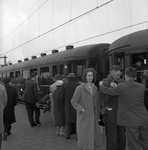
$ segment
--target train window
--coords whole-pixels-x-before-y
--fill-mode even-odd
[[[62,65],[64,64],[60,65],[60,74],[62,75],[64,72],[64,65]]]
[[[14,72],[10,72],[10,78],[14,78]]]
[[[124,55],[123,51],[122,53],[115,53],[114,56],[114,60],[116,65],[119,65],[123,68],[125,68]]]
[[[30,69],[30,76],[33,72],[37,72],[37,68],[33,68],[35,69]]]
[[[10,77],[10,73],[7,73],[7,77]]]
[[[41,74],[47,72],[49,73],[49,67],[41,67],[40,70]]]
[[[53,75],[54,77],[57,73],[57,66],[55,64],[52,69],[53,71]]]
[[[137,72],[137,79],[136,80],[141,83],[145,73],[145,70],[148,70],[147,57],[148,59],[148,53],[137,53],[139,54],[134,54],[131,56],[132,62],[132,66],[136,68]]]
[[[20,71],[17,71],[16,70],[15,75],[16,78],[20,76]]]
[[[83,72],[83,66],[81,65],[77,65],[77,74],[78,76],[82,76]]]
[[[23,78],[26,79],[30,78],[29,77],[29,71],[28,70],[24,70],[22,74],[23,74]]]

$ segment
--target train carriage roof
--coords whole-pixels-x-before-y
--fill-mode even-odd
[[[120,38],[115,41],[110,45],[109,52],[113,52],[111,51],[115,52],[116,50],[116,52],[124,50],[127,50],[127,52],[132,52],[132,50],[134,50],[138,49],[136,50],[140,49],[139,50],[144,48],[148,48],[148,41],[147,43],[148,35],[148,29],[144,30],[143,30],[132,33],[127,35]]]
[[[83,46],[75,48],[69,50],[63,51],[53,54],[52,54],[37,58],[22,62],[14,64],[9,66],[3,67],[0,68],[0,72],[10,72],[15,70],[19,70],[23,69],[24,70],[30,68],[35,68],[37,66],[43,66],[56,63],[60,63],[68,61],[76,60],[81,59],[87,59],[89,57],[95,57],[98,52],[98,51],[95,50],[104,47],[107,49],[109,48],[110,44],[106,43],[101,43],[103,44],[95,44]]]

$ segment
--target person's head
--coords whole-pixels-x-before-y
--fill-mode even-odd
[[[141,66],[143,63],[143,59],[142,58],[138,58],[136,61],[136,65],[139,67],[141,67]]]
[[[122,73],[122,67],[118,65],[114,65],[110,67],[110,73],[114,79],[115,81],[116,79],[117,81],[118,77],[119,79]]]
[[[94,83],[96,78],[96,72],[94,68],[88,68],[84,70],[83,77],[83,82],[88,83]]]
[[[32,72],[30,77],[35,79],[39,76],[37,76],[37,72],[33,72],[33,74]]]
[[[3,79],[3,83],[7,84],[11,82],[11,78],[7,77]]]
[[[137,74],[137,73],[136,69],[132,67],[128,67],[127,69],[126,67],[125,74],[125,80],[128,81],[130,79],[135,79]]]
[[[54,78],[55,80],[56,81],[61,79],[61,75],[60,74],[56,74]]]
[[[68,80],[75,80],[76,76],[75,77],[75,73],[69,73],[67,77]]]

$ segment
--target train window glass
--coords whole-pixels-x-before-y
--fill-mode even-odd
[[[10,72],[10,78],[14,78],[14,72]]]
[[[20,76],[20,71],[17,71],[16,70],[15,75],[16,78]]]
[[[45,72],[49,72],[49,67],[41,67],[40,70],[41,73]]]
[[[30,76],[33,72],[37,72],[37,68],[34,68],[30,70]]]
[[[53,75],[54,77],[57,73],[57,66],[55,64],[52,69],[53,71]]]
[[[10,77],[10,73],[7,73],[7,77]]]
[[[28,70],[24,70],[23,73],[23,77],[24,79],[28,79],[29,77],[29,71]]]
[[[72,64],[68,64],[68,69],[69,73],[72,72]]]
[[[132,62],[133,67],[135,67],[137,71],[137,76],[136,80],[141,83],[143,79],[145,74],[145,70],[148,70],[148,66],[147,61],[148,53],[137,53],[139,54],[134,54],[131,56]],[[141,62],[142,63],[139,62],[140,60]]]
[[[64,64],[60,65],[60,74],[62,75],[64,71],[64,65],[62,65]]]
[[[124,55],[123,51],[122,53],[115,53],[114,58],[115,65],[119,65],[123,68],[125,68]]]
[[[77,75],[80,76],[83,74],[83,66],[81,65],[77,65]]]
[[[7,76],[5,72],[3,75],[3,78],[6,78]]]

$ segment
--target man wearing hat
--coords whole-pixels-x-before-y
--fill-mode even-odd
[[[11,78],[7,77],[6,78],[5,77],[3,81],[7,92],[7,104],[4,110],[4,118],[3,116],[4,122],[4,135],[3,139],[4,141],[7,140],[7,136],[8,136],[12,133],[10,132],[11,130],[11,124],[15,122],[16,122],[15,114],[14,112],[14,108],[17,104],[18,100],[18,95],[16,89],[9,84],[11,80]]]
[[[75,77],[76,77],[74,73],[69,73],[68,77],[67,75],[68,81],[64,83],[63,82],[62,89],[62,99],[65,105],[65,117],[66,125],[65,138],[68,139],[69,139],[71,134],[76,133],[76,110],[72,107],[71,103],[71,99],[77,86],[80,84],[74,81]]]
[[[40,111],[36,106],[37,101],[38,103],[38,91],[36,79],[37,77],[37,73],[35,72],[31,74],[31,79],[27,80],[25,84],[24,92],[24,96],[23,100],[25,101],[26,108],[28,116],[29,122],[32,127],[37,126],[37,124],[41,124],[39,120],[40,120]],[[35,121],[34,118],[34,111],[35,113]]]
[[[117,126],[117,114],[118,100],[117,102],[118,97],[116,96],[112,96],[107,94],[103,94],[101,93],[103,96],[103,100],[104,106],[106,109],[106,114],[104,114],[104,121],[106,133],[106,146],[107,150],[125,150],[126,148],[126,142],[125,131],[124,127],[120,126]],[[125,81],[120,78],[122,72],[122,68],[118,65],[114,65],[110,67],[110,73],[107,78],[103,80],[103,85],[110,87],[110,83],[113,82],[115,82],[117,84]]]

